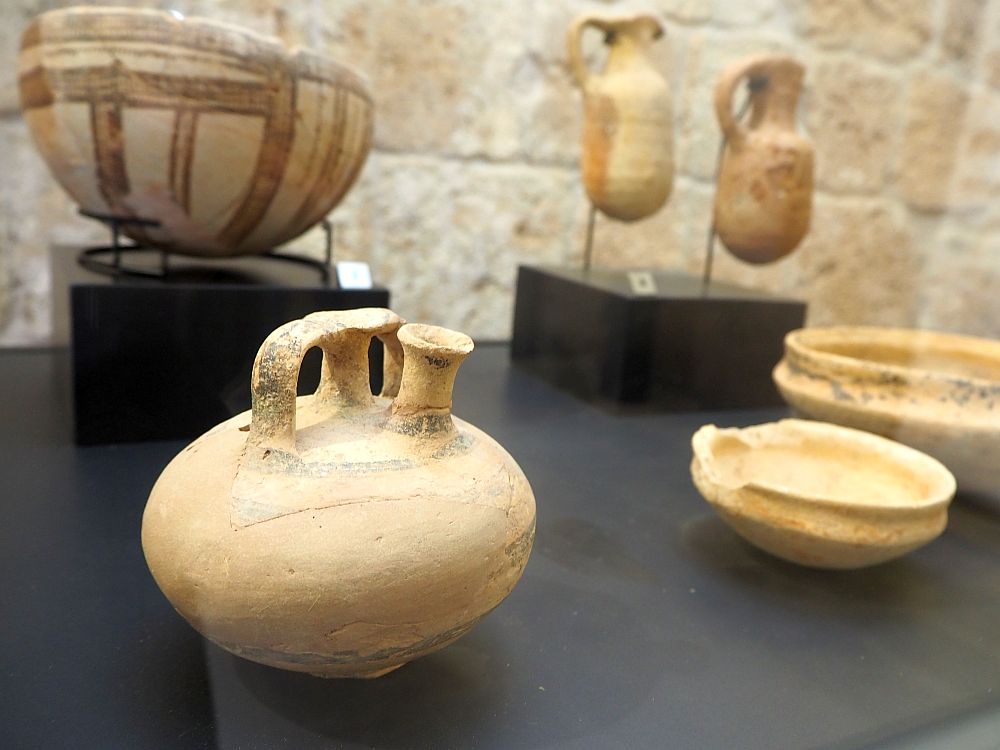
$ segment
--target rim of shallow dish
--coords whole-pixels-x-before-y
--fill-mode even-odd
[[[785,341],[786,352],[799,356],[822,357],[843,368],[863,371],[877,375],[885,373],[932,378],[941,382],[963,383],[1000,390],[1000,380],[968,375],[950,374],[931,369],[879,363],[863,358],[823,350],[818,344],[835,338],[866,343],[883,340],[895,336],[926,340],[940,345],[947,342],[963,344],[969,352],[972,346],[986,345],[989,351],[986,355],[1000,367],[1000,341],[982,337],[930,330],[869,326],[827,326],[796,329],[786,334]]]
[[[728,492],[734,492],[745,489],[755,489],[829,506],[870,509],[897,513],[909,510],[928,510],[951,502],[957,489],[955,477],[941,462],[918,450],[883,437],[857,429],[825,422],[789,418],[740,428],[736,427],[720,428],[713,424],[704,425],[696,431],[692,439],[693,453],[703,472],[712,484]],[[740,483],[725,483],[711,462],[716,458],[712,449],[715,440],[722,436],[734,435],[750,450],[766,441],[761,438],[777,430],[805,431],[813,437],[841,443],[852,441],[855,448],[859,442],[877,447],[883,463],[891,462],[908,470],[912,476],[920,469],[919,477],[934,475],[926,496],[903,505],[892,505],[874,502],[856,501],[799,491],[794,488],[763,481],[751,481]]]
[[[217,49],[206,50],[241,58],[251,58],[272,54],[293,64],[299,74],[326,75],[332,84],[345,75],[356,79],[356,91],[370,102],[372,98],[368,90],[369,82],[363,73],[351,66],[303,46],[286,44],[282,39],[229,22],[198,15],[187,16],[179,12],[159,9],[102,5],[86,6],[79,5],[49,10],[34,16],[22,34],[21,51],[45,41],[40,34],[29,33],[32,29],[39,28],[43,20],[63,16],[119,17],[179,26],[194,32],[201,26],[223,35],[223,41],[235,42],[232,48],[220,43]],[[119,41],[130,41],[126,31],[122,29]],[[237,48],[249,42],[253,47],[242,51]],[[66,42],[72,41],[72,36],[67,36]]]

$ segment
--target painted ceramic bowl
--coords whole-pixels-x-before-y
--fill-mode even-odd
[[[960,491],[1000,499],[1000,341],[928,331],[863,327],[805,328],[786,335],[784,357],[773,373],[775,381],[785,400],[801,415],[874,432],[926,452],[944,463],[956,476]]]
[[[904,555],[936,538],[946,527],[948,506],[955,492],[955,479],[941,463],[919,451],[869,433],[825,423],[790,419],[742,429],[720,429],[712,425],[702,427],[693,437],[692,477],[700,493],[735,531],[757,547],[786,560],[811,567],[839,569],[866,567]]]
[[[265,252],[293,238],[317,223],[340,201],[358,175],[368,153],[372,136],[373,108],[367,85],[357,73],[331,60],[301,49],[288,51],[280,41],[225,24],[161,11],[103,7],[75,7],[41,14],[24,30],[18,61],[21,107],[38,149],[63,188],[86,212],[159,221],[159,228],[126,230],[134,239],[179,253],[204,256],[230,256]]]

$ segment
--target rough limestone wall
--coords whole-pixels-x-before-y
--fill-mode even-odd
[[[650,220],[627,226],[598,220],[596,262],[607,266],[668,268],[699,272],[713,193],[712,177],[719,137],[710,102],[715,75],[729,61],[760,50],[793,52],[809,67],[800,118],[817,147],[818,169],[812,233],[795,254],[768,267],[750,267],[720,252],[716,275],[742,284],[803,295],[811,301],[810,324],[865,323],[932,327],[1000,337],[1000,0],[660,0],[651,3],[667,21],[667,38],[657,45],[658,63],[674,85],[676,178],[669,206]],[[394,295],[393,307],[406,317],[456,327],[482,339],[504,339],[510,331],[515,270],[518,263],[579,263],[587,210],[577,171],[580,100],[565,66],[564,31],[571,18],[589,4],[578,0],[173,0],[151,4],[227,20],[325,51],[368,72],[378,101],[376,147],[349,199],[334,211],[340,257],[366,259]],[[18,33],[29,16],[62,3],[40,0],[3,0],[0,11],[0,137],[4,146],[0,179],[0,344],[44,343],[49,326],[48,243],[103,239],[101,228],[79,218],[36,154],[17,111],[14,69]],[[293,244],[317,253],[322,240],[314,231]]]

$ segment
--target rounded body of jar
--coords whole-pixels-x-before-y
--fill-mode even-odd
[[[203,635],[236,655],[273,666],[328,677],[374,677],[444,647],[466,632],[510,593],[525,568],[534,537],[535,507],[530,485],[510,455],[485,433],[450,415],[451,380],[466,351],[451,345],[430,344],[411,333],[400,378],[387,371],[386,385],[400,392],[371,396],[365,359],[372,331],[333,325],[308,326],[309,318],[280,328],[262,347],[254,371],[254,409],[224,422],[189,445],[164,470],[151,493],[143,518],[142,546],[153,577],[175,608]],[[316,395],[295,398],[294,388],[302,355],[313,345],[323,346],[328,366]],[[469,341],[465,336],[427,326],[403,326],[400,340],[409,328],[427,330],[420,336]],[[395,341],[392,321],[377,334]],[[349,313],[324,313],[337,321]]]

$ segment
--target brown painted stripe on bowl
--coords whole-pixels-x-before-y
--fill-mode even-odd
[[[337,159],[330,189],[330,197],[311,214],[305,217],[303,230],[319,221],[329,211],[329,207],[336,204],[352,185],[364,165],[365,160],[353,158],[355,154],[366,153],[371,134],[371,109],[365,105],[362,117],[348,117],[347,121],[351,125],[341,140],[341,147],[335,150]],[[356,106],[359,102],[348,99],[349,106]]]
[[[91,125],[98,185],[100,191],[106,202],[116,215],[130,215],[123,200],[131,191],[124,158],[124,136],[122,124],[122,110],[120,104],[112,101],[103,101],[90,105]]]
[[[345,138],[346,146],[338,154],[337,178],[331,190],[332,194],[338,202],[353,184],[366,161],[350,158],[350,154],[361,153],[367,153],[367,143],[369,139],[370,109],[363,119],[352,118],[353,126]],[[323,214],[330,209],[326,208],[321,214],[310,217],[310,223],[314,223],[322,218]]]
[[[112,102],[128,107],[174,109],[178,107],[177,97],[187,100],[186,106],[194,111],[206,111],[267,116],[269,109],[269,100],[272,94],[264,83],[235,81],[219,78],[210,79],[164,74],[129,71],[118,65],[58,70],[36,68],[20,78],[22,106],[25,111],[49,105],[57,101],[97,103]]]
[[[73,67],[60,65],[60,61],[74,59],[90,53],[101,55],[121,55],[126,68],[138,71],[154,72],[154,66],[145,69],[132,61],[153,62],[158,66],[169,70],[184,66],[179,63],[186,63],[218,69],[245,77],[264,77],[271,66],[260,64],[252,65],[235,58],[200,50],[192,50],[172,45],[159,47],[134,45],[121,42],[104,47],[73,44],[45,44],[43,52],[35,54],[20,54],[18,63],[24,68],[27,60],[37,60],[31,67]]]
[[[310,220],[317,210],[317,205],[321,199],[325,205],[331,199],[330,188],[336,176],[335,172],[345,137],[344,128],[347,121],[348,95],[342,88],[335,91],[333,112],[331,118],[333,124],[331,128],[332,133],[337,134],[330,138],[319,169],[305,199],[282,230],[299,234],[303,227],[311,226],[315,221]]]
[[[354,151],[358,153],[368,153],[374,134],[374,121],[372,107],[366,107],[362,118],[356,125],[356,130],[359,135],[358,142]],[[364,165],[365,159],[355,160],[350,164],[346,174],[346,178],[338,188],[338,199],[348,191],[355,181]]]
[[[18,81],[20,98],[22,110],[27,111],[52,105],[56,99],[44,70],[40,68],[35,68],[20,76]]]
[[[172,134],[169,158],[169,184],[175,202],[183,208],[186,214],[190,214],[191,202],[191,183],[194,148],[197,130],[198,113],[189,109],[179,109],[176,113]]]
[[[262,220],[280,186],[295,136],[295,123],[297,83],[287,68],[282,67],[275,70],[269,86],[274,101],[265,120],[260,151],[248,192],[228,223],[218,235],[219,242],[236,248]]]
[[[40,19],[36,17],[29,24],[22,33],[19,47],[21,50],[36,46],[41,42],[41,36]]]

